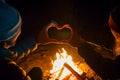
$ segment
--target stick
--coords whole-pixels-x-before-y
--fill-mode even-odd
[[[77,79],[78,80],[82,80],[81,77],[76,71],[71,68],[71,66],[70,66],[66,63],[64,63],[64,66],[74,75]]]
[[[59,74],[57,78],[59,79],[62,74],[62,73],[64,69],[64,67],[61,68],[63,69],[61,69]]]

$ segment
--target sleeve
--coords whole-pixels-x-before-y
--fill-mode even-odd
[[[90,44],[86,43],[81,43],[83,44],[79,44],[78,51],[81,57],[83,57],[88,65],[100,76],[103,80],[109,80],[107,79],[114,80],[120,79],[120,56],[115,59],[115,60],[104,58],[98,54],[99,53],[95,51],[95,47],[92,47]],[[102,50],[101,53],[103,53]]]
[[[9,60],[0,60],[0,80],[32,80],[30,78],[23,69],[19,66],[13,61]]]
[[[23,40],[22,40],[17,43],[16,44],[15,46],[10,48],[9,50],[13,52],[13,54],[15,54],[18,60],[18,58],[21,58],[27,55],[37,49],[37,44],[35,39],[33,38],[28,38]]]

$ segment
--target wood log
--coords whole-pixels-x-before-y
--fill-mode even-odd
[[[74,69],[73,70],[71,66],[66,63],[64,63],[64,67],[66,67],[77,79],[78,80],[82,80],[82,76],[81,78],[80,74],[78,74]]]

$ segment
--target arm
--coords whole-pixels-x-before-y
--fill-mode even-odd
[[[37,44],[35,39],[33,38],[26,38],[28,39],[24,39],[16,43],[17,44],[13,47],[9,48],[10,51],[14,53],[12,54],[16,56],[15,60],[16,59],[20,59],[28,55],[30,54],[28,53],[30,53],[37,49]]]
[[[30,78],[23,69],[19,66],[13,61],[5,59],[0,59],[0,79],[5,80],[32,80]]]
[[[117,57],[115,60],[104,58],[98,54],[98,53],[95,48],[98,48],[96,47],[95,46],[90,44],[86,42],[82,42],[84,43],[80,43],[78,47],[78,49],[80,56],[84,58],[87,63],[97,74],[101,76],[102,79],[103,77],[103,80],[110,79],[114,80],[118,78],[120,78],[119,76],[120,72],[120,64],[119,66],[120,61],[120,57]],[[104,52],[99,50],[100,53],[104,53]]]

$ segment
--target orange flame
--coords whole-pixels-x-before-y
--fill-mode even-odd
[[[82,74],[83,72],[80,68],[79,69],[77,65],[74,65],[76,64],[72,61],[72,57],[69,55],[67,53],[63,47],[62,49],[57,51],[60,51],[56,53],[56,60],[54,61],[52,61],[53,67],[51,71],[50,69],[50,72],[54,78],[54,79],[51,80],[57,79],[62,80],[64,80],[62,79],[69,75],[71,75],[71,73],[68,69],[64,67],[64,63],[66,63],[70,65],[78,74]]]

